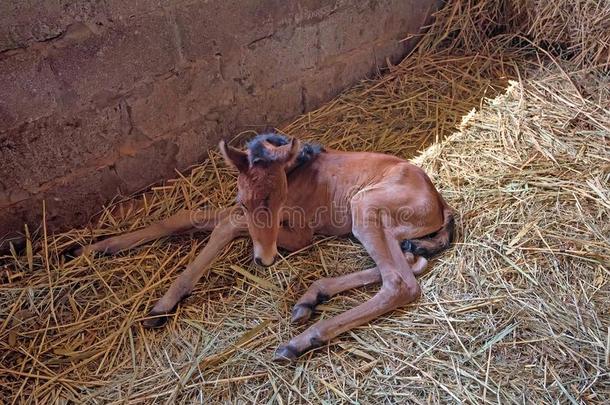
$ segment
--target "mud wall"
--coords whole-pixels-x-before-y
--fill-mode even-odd
[[[273,127],[319,105],[386,64],[386,60],[398,62],[414,42],[402,40],[418,32],[438,2],[430,0],[261,0],[207,1],[133,0],[82,0],[27,0],[0,2],[0,245],[28,224],[39,227],[45,200],[47,225],[50,230],[85,224],[91,215],[117,193],[129,194],[202,160],[221,137],[231,136],[243,130]]]

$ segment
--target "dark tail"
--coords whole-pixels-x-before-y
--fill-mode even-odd
[[[401,247],[403,251],[412,253],[429,259],[437,255],[443,251],[449,248],[454,238],[455,230],[455,223],[453,210],[443,201],[443,209],[444,221],[441,229],[436,232],[421,238],[416,239],[406,240],[401,243]]]

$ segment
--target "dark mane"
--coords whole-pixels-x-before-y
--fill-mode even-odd
[[[271,162],[273,159],[264,147],[264,142],[267,142],[275,146],[282,146],[287,144],[291,141],[289,138],[283,135],[275,133],[265,133],[256,136],[248,142],[247,147],[250,153],[249,152],[250,165],[255,160],[260,159],[266,162]],[[317,143],[302,143],[299,155],[295,164],[293,170],[315,159],[318,155],[324,151],[324,147]]]

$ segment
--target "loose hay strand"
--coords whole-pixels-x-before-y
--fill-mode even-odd
[[[610,239],[610,91],[608,71],[610,3],[590,0],[547,2],[528,0],[478,2],[457,0],[442,9],[412,55],[380,77],[359,84],[317,110],[307,113],[281,129],[285,133],[340,149],[380,151],[415,159],[430,175],[458,214],[459,237],[454,247],[436,260],[421,281],[423,294],[419,301],[344,335],[288,368],[269,362],[276,346],[301,329],[288,325],[291,306],[310,283],[319,278],[365,269],[373,264],[359,244],[346,238],[318,238],[312,247],[288,255],[268,272],[251,266],[248,241],[238,240],[229,247],[162,331],[143,330],[138,321],[208,239],[198,234],[164,238],[113,257],[81,258],[67,262],[59,254],[73,244],[137,229],[183,209],[232,204],[236,178],[213,150],[202,164],[142,196],[117,201],[104,210],[93,227],[40,237],[28,234],[25,252],[4,257],[0,288],[0,397],[3,402],[83,402],[330,403],[411,402],[530,403],[602,403],[610,401]],[[317,319],[328,318],[369,298],[375,287],[344,293],[319,308]]]

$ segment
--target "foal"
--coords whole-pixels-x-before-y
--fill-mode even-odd
[[[453,238],[454,222],[452,211],[421,169],[397,157],[376,153],[331,151],[314,144],[300,145],[298,140],[275,134],[262,134],[249,141],[247,151],[240,151],[221,142],[219,146],[226,162],[239,171],[237,205],[229,208],[184,211],[141,230],[97,242],[82,249],[84,253],[97,251],[111,254],[169,234],[188,230],[194,227],[211,231],[209,242],[171,285],[143,322],[145,327],[161,327],[181,300],[188,295],[213,261],[226,245],[236,237],[249,235],[253,242],[255,263],[262,266],[270,266],[276,261],[278,246],[291,252],[311,245],[314,234],[331,235],[355,234],[377,266],[370,269],[314,282],[297,302],[292,312],[292,322],[300,324],[309,320],[316,305],[343,291],[370,284],[382,282],[382,288],[370,300],[335,317],[318,322],[276,350],[275,360],[290,361],[346,331],[415,300],[421,292],[415,276],[423,271],[429,258],[448,248]]]

